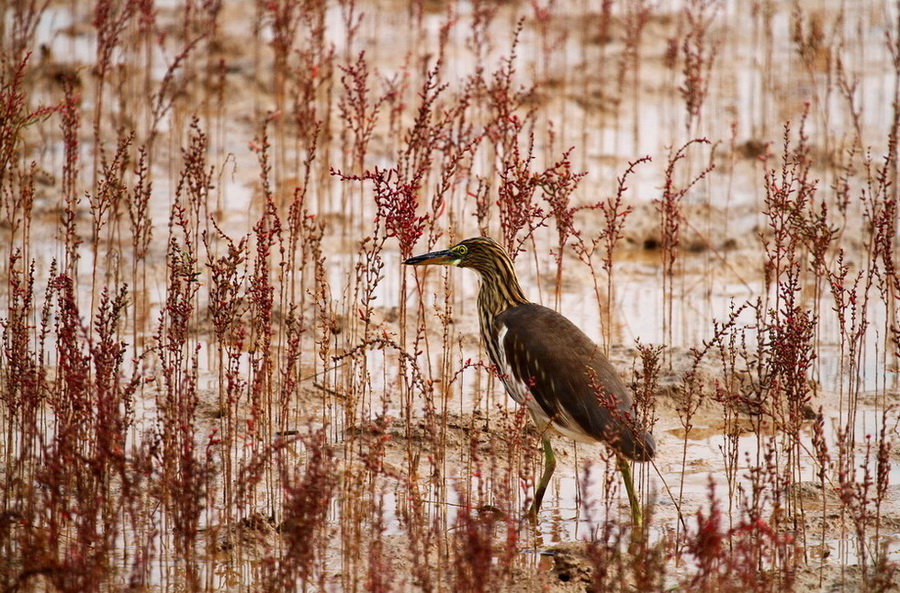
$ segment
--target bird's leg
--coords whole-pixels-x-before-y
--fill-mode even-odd
[[[542,438],[544,453],[544,467],[541,479],[535,491],[534,499],[531,507],[528,513],[528,517],[532,523],[537,523],[537,516],[546,490],[556,466],[556,459],[548,435]]]
[[[638,531],[642,530],[642,514],[640,502],[635,491],[633,478],[631,468],[629,462],[620,455],[617,455],[618,464],[618,468],[623,478],[631,509],[633,528]]]

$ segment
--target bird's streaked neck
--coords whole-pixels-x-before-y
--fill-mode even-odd
[[[511,261],[506,258],[497,261],[495,265],[485,268],[476,268],[481,278],[481,284],[478,296],[479,309],[492,317],[511,307],[528,303],[517,278]]]

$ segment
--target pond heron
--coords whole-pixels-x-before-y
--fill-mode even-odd
[[[554,310],[528,301],[524,295],[510,257],[498,243],[487,237],[465,239],[448,249],[408,258],[404,263],[410,265],[453,265],[476,270],[482,278],[477,300],[481,334],[486,349],[508,393],[516,402],[527,406],[541,434],[545,459],[543,474],[537,487],[528,516],[534,523],[556,463],[548,429],[578,441],[590,443],[604,442],[616,452],[618,464],[627,491],[634,527],[641,528],[641,509],[635,490],[629,461],[647,461],[654,456],[655,444],[652,434],[638,426],[636,409],[625,385],[599,347],[569,320]]]

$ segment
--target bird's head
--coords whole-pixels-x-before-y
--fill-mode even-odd
[[[476,237],[464,240],[445,250],[432,252],[409,258],[404,263],[408,265],[452,265],[465,268],[472,268],[482,272],[491,271],[506,263],[511,264],[510,258],[499,244],[491,238],[485,237]]]

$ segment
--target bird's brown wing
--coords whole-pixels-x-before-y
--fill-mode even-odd
[[[603,441],[630,459],[646,460],[654,456],[655,442],[649,433],[636,427],[633,405],[627,389],[611,364],[602,354],[597,345],[565,317],[553,310],[536,304],[525,304],[508,309],[495,318],[495,329],[501,342],[503,361],[495,361],[504,373],[510,373],[514,381],[504,380],[511,394],[521,402],[524,389],[533,401],[528,402],[537,416],[541,410],[560,432],[585,441]]]

